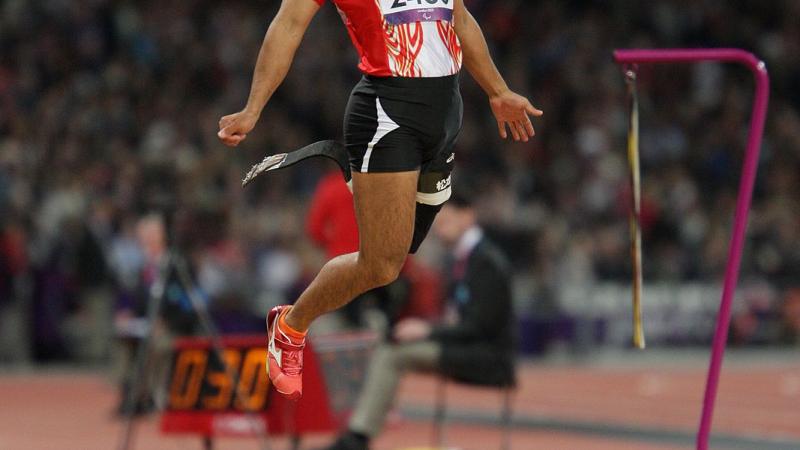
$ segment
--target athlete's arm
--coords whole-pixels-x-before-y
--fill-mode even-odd
[[[534,107],[526,98],[511,91],[499,72],[491,57],[483,34],[477,22],[464,5],[464,0],[456,0],[454,7],[454,27],[462,47],[464,65],[476,81],[488,95],[492,110],[497,120],[499,132],[502,138],[507,138],[506,125],[516,141],[521,140],[527,142],[529,137],[535,134],[529,115],[540,116],[544,113]]]
[[[222,117],[219,122],[218,138],[228,146],[237,146],[254,127],[264,107],[272,95],[284,79],[290,67],[296,51],[310,22],[320,7],[315,0],[283,0],[279,10],[269,27],[262,44],[255,68],[249,97],[245,108],[240,112]]]

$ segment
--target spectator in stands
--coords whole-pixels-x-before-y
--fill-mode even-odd
[[[393,330],[393,341],[379,345],[372,357],[364,384],[348,428],[327,450],[368,450],[370,440],[378,435],[395,397],[400,377],[407,370],[432,371],[463,382],[482,385],[507,386],[514,383],[513,318],[509,266],[499,249],[485,238],[482,230],[477,224],[471,198],[462,192],[455,192],[434,223],[434,233],[452,249],[452,263],[450,267],[449,308],[443,324],[435,325],[420,319],[408,318],[396,324]]]
[[[359,238],[352,194],[344,180],[341,171],[336,167],[326,174],[319,182],[312,198],[307,218],[306,226],[308,234],[312,241],[324,249],[328,258],[332,258],[340,255],[357,251],[359,244]]]

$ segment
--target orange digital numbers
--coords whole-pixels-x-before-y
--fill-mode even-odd
[[[202,385],[203,376],[205,372],[208,359],[208,355],[205,350],[193,349],[180,352],[175,363],[172,380],[169,391],[169,403],[171,408],[181,410],[192,409],[197,402]]]
[[[242,368],[237,393],[235,405],[237,409],[251,411],[256,411],[264,408],[269,390],[270,385],[265,366],[266,362],[267,352],[265,348],[252,348],[247,351]]]
[[[217,363],[209,363],[209,349],[184,349],[179,351],[174,363],[169,390],[169,410],[201,410],[220,411],[232,409],[243,411],[259,411],[265,408],[270,385],[266,370],[267,350],[261,346],[253,348],[229,348],[224,350],[222,357],[225,368],[220,368]]]
[[[205,395],[202,400],[202,404],[205,409],[216,410],[223,410],[230,407],[233,391],[233,381],[238,375],[240,365],[241,355],[239,349],[226,349],[223,354],[225,368],[217,371],[210,371],[206,376],[206,380],[209,386],[217,390],[216,394],[210,395]]]

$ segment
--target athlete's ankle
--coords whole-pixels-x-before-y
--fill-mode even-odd
[[[307,333],[307,327],[299,327],[296,322],[292,320],[292,316],[293,308],[289,308],[286,312],[279,317],[278,325],[283,332],[294,339],[300,340],[304,339]]]

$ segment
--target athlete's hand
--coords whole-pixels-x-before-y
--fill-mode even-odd
[[[507,127],[515,141],[520,141],[527,142],[529,138],[535,135],[535,131],[529,116],[539,117],[543,115],[542,111],[534,107],[527,98],[517,94],[510,90],[507,90],[499,94],[490,97],[490,105],[498,124],[499,135],[505,140],[508,136]]]
[[[219,128],[218,137],[224,144],[231,147],[235,147],[246,138],[247,135],[254,127],[259,118],[257,114],[251,113],[244,109],[243,111],[222,117],[219,122]]]

